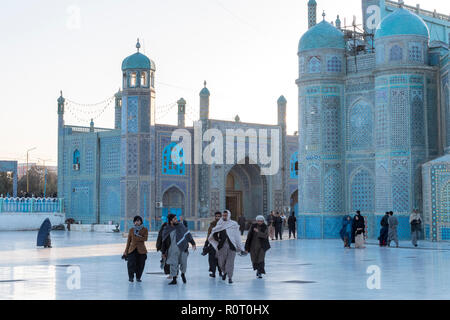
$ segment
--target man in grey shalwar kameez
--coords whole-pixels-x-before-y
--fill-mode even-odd
[[[177,284],[177,280],[178,270],[180,269],[183,283],[186,283],[186,279],[185,275],[187,268],[188,248],[190,242],[194,250],[196,249],[196,245],[190,232],[183,224],[178,221],[176,215],[170,214],[168,216],[168,225],[164,228],[162,238],[162,246],[161,251],[166,260],[166,264],[170,265],[170,276],[174,279],[168,285],[173,285]]]
[[[242,241],[238,223],[235,221],[231,220],[231,215],[230,211],[226,210],[223,213],[222,217],[217,224],[212,230],[211,234],[208,240],[212,246],[213,246],[217,253],[218,262],[223,274],[222,279],[224,281],[228,275],[229,284],[233,283],[232,279],[234,270],[234,265],[235,257],[237,252],[244,253],[245,251]]]
[[[394,241],[396,243],[396,247],[399,247],[398,234],[397,227],[398,229],[398,221],[397,217],[395,217],[393,212],[391,211],[389,212],[390,216],[388,219],[389,228],[388,231],[388,238],[387,245],[390,246],[391,241]]]

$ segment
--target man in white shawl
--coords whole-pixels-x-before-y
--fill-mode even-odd
[[[222,280],[226,280],[227,275],[229,284],[233,283],[232,279],[233,275],[235,258],[237,252],[245,253],[245,249],[242,241],[238,223],[235,221],[231,220],[231,215],[230,211],[226,210],[223,213],[222,217],[217,224],[212,230],[208,240],[217,252],[218,263],[223,273]]]

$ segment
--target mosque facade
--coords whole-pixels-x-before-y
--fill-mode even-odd
[[[338,17],[332,24],[324,20],[317,23],[317,2],[310,0],[308,4],[308,19],[309,29],[301,38],[298,49],[299,65],[299,77],[297,81],[299,96],[299,203],[299,238],[337,238],[344,215],[360,210],[365,219],[368,237],[375,238],[379,235],[380,221],[386,211],[393,211],[399,218],[399,237],[405,239],[410,236],[409,215],[413,209],[419,209],[424,214],[425,238],[436,240],[449,240],[449,205],[450,183],[448,171],[447,148],[449,142],[447,128],[449,123],[448,52],[450,20],[449,16],[408,6],[402,2],[362,0],[364,24],[360,27],[355,23],[347,28]]]
[[[194,142],[183,150],[171,138],[173,132],[181,129],[194,140],[196,128],[185,124],[186,100],[178,100],[178,125],[155,123],[156,64],[138,50],[122,62],[122,89],[115,96],[115,121],[113,129],[73,126],[64,124],[65,100],[61,93],[58,103],[58,189],[65,202],[66,217],[91,224],[119,223],[122,230],[127,228],[133,215],[141,215],[153,231],[158,227],[170,211],[183,216],[192,230],[206,229],[215,210],[231,209],[234,220],[243,215],[249,220],[260,214],[266,215],[272,210],[288,212],[296,211],[299,238],[319,239],[338,238],[343,216],[359,209],[365,217],[368,237],[377,238],[380,220],[385,211],[393,211],[399,216],[399,238],[409,238],[409,213],[416,208],[422,212],[425,220],[425,238],[435,240],[450,240],[450,159],[447,153],[450,146],[450,121],[448,71],[450,16],[395,2],[382,0],[362,0],[363,24],[354,23],[349,27],[338,18],[332,22],[317,18],[317,2],[308,0],[308,31],[301,37],[298,49],[298,91],[299,125],[298,135],[291,136],[286,133],[286,99],[281,95],[275,106],[278,112],[277,124],[273,125],[218,120],[209,118],[209,91],[206,86],[200,91],[200,109],[197,123],[203,133],[212,128],[225,135],[228,130],[241,130],[247,150],[251,149],[253,135],[260,130],[277,130],[280,136],[268,140],[269,147],[276,146],[280,165],[276,174],[262,176],[263,165],[258,156],[234,154],[235,164],[194,164],[185,157],[195,158]],[[174,163],[170,155],[176,152],[181,162]]]
[[[122,89],[115,96],[115,129],[96,128],[92,121],[90,127],[66,125],[63,121],[67,102],[62,93],[58,100],[58,191],[64,199],[66,216],[84,224],[119,224],[122,230],[126,230],[135,215],[144,217],[144,223],[152,230],[157,229],[170,212],[184,217],[192,230],[206,229],[214,212],[230,209],[235,220],[241,215],[252,221],[259,214],[267,215],[270,210],[285,211],[296,210],[297,197],[297,151],[298,137],[286,135],[286,100],[282,95],[274,104],[278,112],[277,124],[271,125],[241,122],[238,116],[233,122],[209,118],[210,92],[206,86],[200,91],[200,102],[198,120],[190,127],[185,124],[187,102],[182,98],[177,101],[178,124],[172,125],[155,123],[156,70],[155,63],[139,51],[140,45],[138,41],[137,51],[122,62]],[[203,163],[195,162],[195,136],[211,134],[227,136],[229,130],[235,134],[231,141],[223,139],[223,155],[232,148],[234,161]],[[266,152],[272,148],[279,148],[276,161],[280,167],[274,174],[261,174],[268,161],[260,162],[262,146],[255,140],[262,130],[267,134]],[[190,141],[184,149],[171,137],[176,130]],[[238,143],[248,151],[243,154],[239,152]],[[269,134],[272,130],[278,133],[275,138]],[[205,140],[203,148],[209,146]],[[249,151],[256,150],[256,154]]]

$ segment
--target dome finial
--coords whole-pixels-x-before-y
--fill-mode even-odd
[[[403,0],[399,0],[399,7],[402,8],[403,8],[404,4],[404,1]]]
[[[141,47],[139,40],[139,38],[137,38],[136,49],[137,47],[137,52],[139,52],[139,50]]]
[[[325,11],[324,9],[322,15],[323,17],[323,21],[325,21],[325,15],[326,17]]]
[[[205,79],[204,82],[204,87],[206,88],[207,83]]]

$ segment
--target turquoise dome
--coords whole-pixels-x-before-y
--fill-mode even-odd
[[[150,60],[147,56],[138,52],[136,52],[136,53],[124,59],[122,65],[122,70],[135,69],[150,69],[155,70],[155,66],[154,62]]]
[[[210,96],[210,94],[209,90],[205,87],[201,90],[200,95],[201,96]]]
[[[408,10],[403,8],[399,8],[399,9],[385,17],[378,26],[375,35],[375,39],[378,39],[384,37],[399,35],[416,35],[425,37],[429,38],[429,31],[427,26],[423,19]]]
[[[345,45],[344,36],[342,32],[329,23],[324,20],[323,21],[314,26],[307,31],[300,39],[298,51],[300,52],[312,49],[329,48],[345,49]]]
[[[282,95],[281,95],[277,101],[278,104],[286,104],[287,102],[286,98]]]

